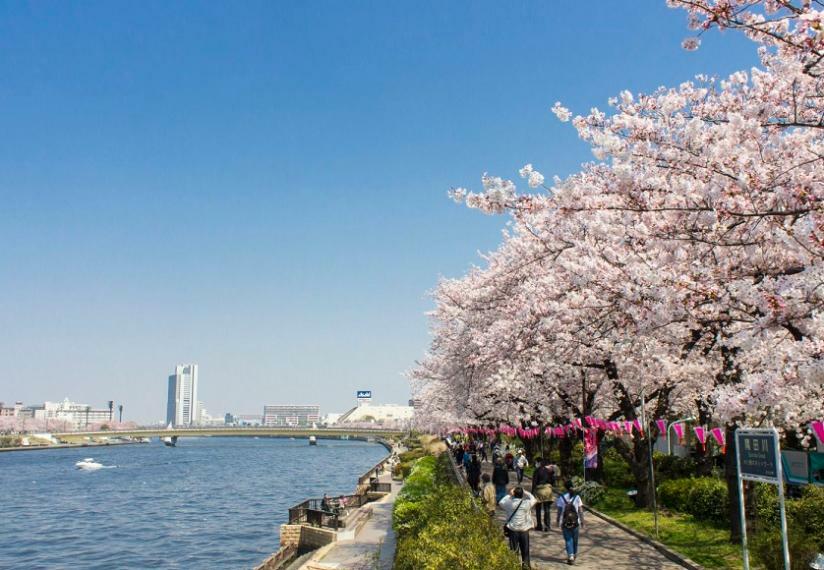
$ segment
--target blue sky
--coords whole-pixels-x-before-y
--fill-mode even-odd
[[[445,195],[450,186],[477,187],[484,171],[511,178],[529,161],[546,175],[567,175],[592,157],[569,124],[558,123],[548,109],[558,99],[577,113],[599,105],[623,89],[642,91],[691,79],[696,73],[724,74],[756,64],[754,46],[738,35],[711,33],[697,52],[683,52],[679,42],[688,35],[685,13],[667,9],[663,0],[563,2],[75,2],[0,3],[0,401],[73,399],[98,406],[110,399],[125,403],[125,417],[149,422],[165,416],[166,377],[177,362],[200,364],[200,395],[211,413],[255,413],[266,403],[319,403],[324,411],[342,411],[354,403],[355,389],[372,389],[377,402],[406,402],[409,387],[402,375],[427,348],[427,294],[441,275],[458,276],[479,259],[476,252],[495,248],[505,221],[455,206]]]

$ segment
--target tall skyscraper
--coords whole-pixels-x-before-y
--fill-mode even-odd
[[[197,386],[198,366],[194,364],[176,365],[174,374],[168,377],[167,422],[175,426],[189,426],[197,424],[199,420]]]

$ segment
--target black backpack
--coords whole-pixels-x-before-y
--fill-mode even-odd
[[[570,500],[568,501],[565,496],[561,496],[565,504],[562,513],[562,526],[566,529],[573,529],[579,527],[579,516],[574,504],[576,496],[570,492]]]

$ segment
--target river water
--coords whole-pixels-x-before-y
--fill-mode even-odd
[[[278,548],[279,525],[288,519],[288,507],[321,494],[351,494],[359,477],[387,454],[381,445],[366,442],[321,440],[311,447],[306,439],[182,438],[175,449],[157,443],[109,447],[0,453],[0,569],[64,568],[69,569],[250,569]],[[75,463],[88,456],[111,468],[94,471],[76,470]]]

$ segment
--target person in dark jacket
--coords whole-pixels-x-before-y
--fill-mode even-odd
[[[476,454],[473,454],[469,464],[467,467],[467,480],[471,488],[476,495],[479,493],[479,485],[481,473],[481,464]]]
[[[463,446],[457,443],[453,451],[453,456],[458,467],[462,467],[464,451]]]
[[[496,501],[499,502],[507,494],[507,486],[509,483],[509,473],[502,461],[498,459],[493,470],[492,481],[495,486],[496,496]]]
[[[536,466],[532,479],[532,487],[531,492],[539,501],[535,508],[536,520],[536,530],[539,531],[549,532],[552,513],[553,496],[552,491],[552,475],[547,466],[548,462],[540,458],[536,458],[535,462]]]

